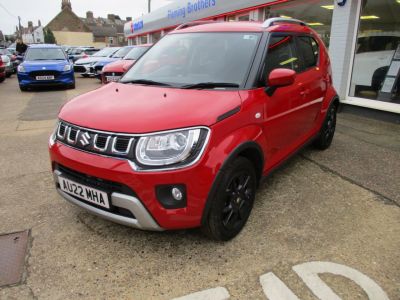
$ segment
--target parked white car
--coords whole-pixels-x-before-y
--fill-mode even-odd
[[[372,33],[360,36],[358,39],[354,64],[352,80],[352,93],[357,86],[368,87],[373,87],[373,78],[376,71],[384,67],[389,67],[394,54],[400,42],[400,34],[392,32],[384,32],[380,33]]]

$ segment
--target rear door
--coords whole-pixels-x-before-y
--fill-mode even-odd
[[[293,104],[293,106],[296,110],[293,120],[293,124],[298,130],[298,135],[300,140],[304,139],[315,127],[319,112],[320,114],[322,102],[327,90],[327,85],[324,74],[324,68],[320,68],[320,50],[319,45],[313,37],[309,35],[296,36],[296,44],[301,66],[301,70],[297,76],[297,78],[300,90],[300,95]]]

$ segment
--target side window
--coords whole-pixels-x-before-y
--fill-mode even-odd
[[[284,68],[291,69],[297,72],[300,71],[299,60],[294,45],[293,40],[293,36],[288,35],[284,36],[272,36],[269,43],[268,48],[263,75],[268,76],[271,71],[278,68]]]
[[[319,50],[319,46],[317,42],[316,42],[314,38],[306,36],[302,36],[298,37],[298,47],[299,51],[302,55],[303,63],[304,68],[306,69],[314,67],[318,65]]]

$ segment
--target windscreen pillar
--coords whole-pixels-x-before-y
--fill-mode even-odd
[[[339,6],[336,0],[333,13],[329,51],[333,74],[333,83],[338,93],[341,100],[346,100],[348,84],[351,79],[351,71],[353,66],[353,62],[352,60],[355,49],[356,41],[356,33],[358,29],[359,19],[359,13],[361,2],[363,0],[346,0],[344,6]]]

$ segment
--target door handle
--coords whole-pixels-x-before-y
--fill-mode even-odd
[[[301,91],[300,94],[302,96],[308,96],[306,95],[310,94],[310,90],[309,89],[305,89]]]

